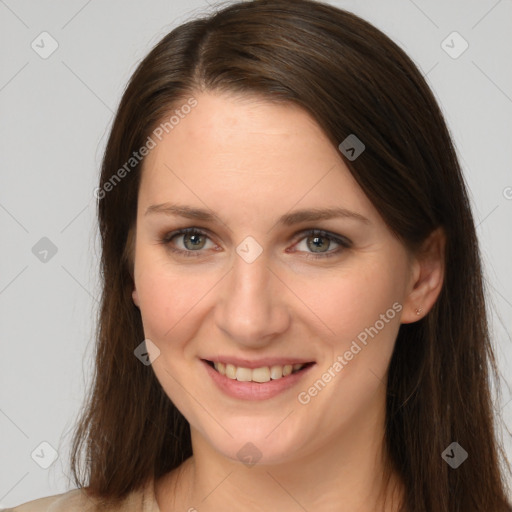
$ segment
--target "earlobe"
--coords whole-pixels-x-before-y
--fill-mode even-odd
[[[441,291],[444,280],[446,236],[441,227],[432,232],[414,257],[414,270],[411,274],[411,282],[408,295],[405,302],[401,319],[401,323],[413,323],[425,317],[434,305]]]

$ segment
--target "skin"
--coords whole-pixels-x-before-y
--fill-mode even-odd
[[[273,104],[259,98],[206,92],[195,94],[198,104],[146,157],[139,193],[134,258],[134,301],[141,311],[145,334],[161,351],[151,365],[165,392],[190,423],[194,456],[155,483],[156,498],[162,512],[174,510],[315,511],[375,511],[387,495],[387,510],[395,510],[381,480],[386,457],[383,449],[386,375],[400,323],[413,322],[427,314],[442,288],[444,237],[436,230],[420,252],[412,255],[389,229],[349,172],[340,155],[308,113],[293,105]],[[221,393],[206,374],[200,359],[217,354],[245,357],[288,356],[317,362],[314,368],[296,386],[272,398],[259,401],[238,400]],[[396,302],[403,307],[321,391],[303,406],[296,397],[318,380],[366,327],[373,326]],[[308,221],[288,227],[277,224],[279,216],[298,209],[340,206],[364,216],[368,222],[348,218]],[[208,209],[216,215],[214,222],[175,217],[160,213],[145,214],[149,206],[168,202]],[[170,246],[189,252],[198,251],[179,234],[166,245],[159,242],[167,234],[184,227],[200,228],[208,234],[200,240],[198,258],[171,253]],[[325,238],[320,253],[302,231],[311,227],[348,238],[353,244],[347,249]],[[249,264],[235,250],[247,236],[252,236],[264,251]],[[250,467],[241,462],[236,453],[249,441],[262,453],[258,462]],[[391,481],[400,496],[400,481],[394,474]],[[421,306],[421,317],[414,311]]]

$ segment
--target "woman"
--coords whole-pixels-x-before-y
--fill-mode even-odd
[[[212,16],[187,23],[169,33],[138,66],[121,101],[107,146],[97,196],[102,245],[103,290],[94,385],[75,435],[71,462],[79,489],[16,507],[15,511],[133,510],[188,511],[255,510],[466,512],[511,510],[500,468],[501,451],[494,432],[488,376],[497,370],[487,328],[480,261],[475,229],[461,172],[443,117],[420,72],[399,47],[373,26],[350,13],[313,1],[258,0],[230,5]]]

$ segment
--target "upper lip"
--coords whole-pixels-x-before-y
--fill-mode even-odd
[[[204,360],[214,362],[220,362],[226,364],[231,364],[237,367],[243,367],[253,369],[263,367],[269,367],[277,365],[283,366],[286,365],[313,363],[314,361],[301,358],[279,357],[270,357],[253,360],[238,357],[218,355],[220,356],[205,357]]]

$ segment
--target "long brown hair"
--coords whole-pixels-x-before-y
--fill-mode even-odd
[[[150,367],[140,363],[133,351],[144,339],[140,312],[132,301],[133,242],[140,177],[144,160],[125,166],[135,151],[144,146],[158,124],[200,90],[262,95],[269,100],[297,104],[311,114],[336,147],[350,134],[355,134],[367,147],[356,161],[344,160],[348,168],[387,224],[406,246],[414,249],[440,226],[446,232],[445,281],[435,306],[421,321],[401,325],[389,369],[385,441],[390,463],[404,482],[405,494],[402,509],[412,512],[509,511],[501,462],[507,462],[495,431],[489,377],[499,378],[488,331],[481,264],[474,223],[461,170],[444,118],[427,83],[409,57],[381,31],[352,13],[312,0],[260,0],[231,4],[210,15],[182,24],[163,38],[139,65],[126,89],[116,114],[104,156],[98,195],[98,212],[102,246],[101,266],[103,286],[98,326],[94,382],[73,438],[71,465],[76,484],[112,506],[153,478],[157,478],[180,465],[192,452],[188,423],[166,395]],[[459,443],[469,455],[468,460],[453,470],[440,455],[453,442]]]

